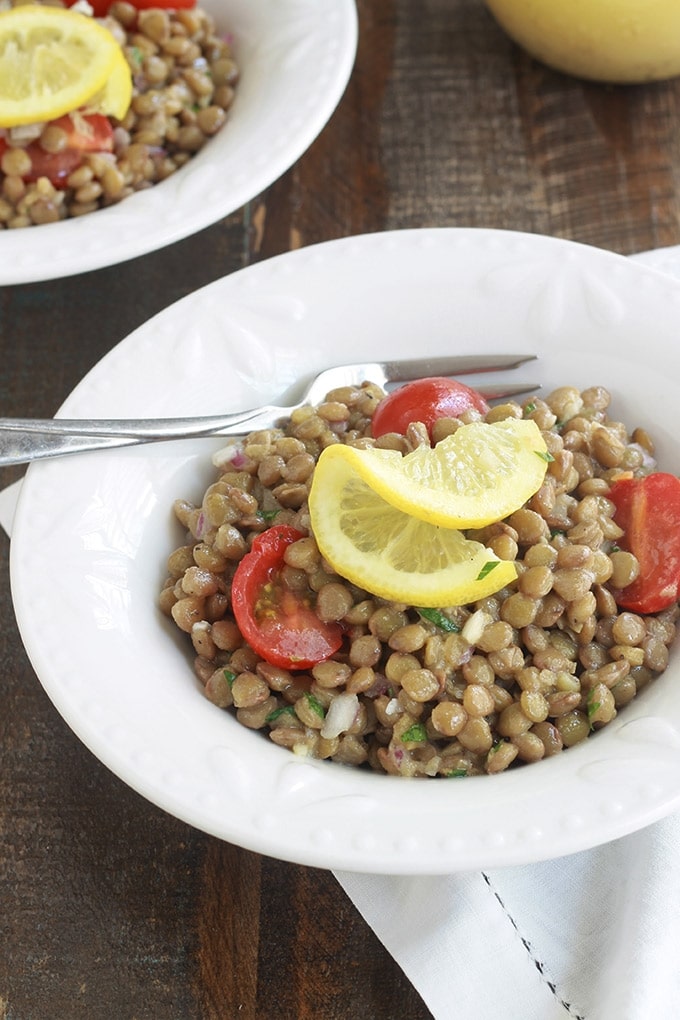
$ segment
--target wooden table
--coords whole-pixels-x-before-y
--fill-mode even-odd
[[[289,172],[244,208],[194,237],[135,261],[78,277],[0,289],[0,319],[2,415],[50,416],[87,370],[130,331],[176,299],[244,265],[326,239],[393,228],[449,226],[505,228],[556,235],[623,253],[680,243],[680,80],[640,87],[606,87],[566,78],[530,60],[502,34],[479,0],[359,0],[360,43],[356,66],[339,108],[316,142]],[[48,701],[28,662],[14,622],[7,567],[9,542],[3,535],[0,715],[0,1017],[9,1020],[181,1020],[200,1017],[238,1020],[423,1020],[431,1014],[329,873],[272,860],[215,840],[168,816],[127,788],[82,746]],[[22,471],[4,468],[0,480],[4,487]]]

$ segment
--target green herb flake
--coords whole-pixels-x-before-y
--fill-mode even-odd
[[[294,705],[288,705],[277,709],[268,714],[265,718],[265,723],[270,723],[274,721],[284,714],[288,714],[295,715]]]
[[[133,46],[129,49],[129,54],[133,61],[138,67],[142,66],[144,59],[144,55],[142,51],[139,47]]]
[[[587,704],[587,713],[589,721],[592,722],[593,718],[601,706],[602,702],[594,700],[594,687],[588,695]]]
[[[326,714],[323,706],[316,696],[308,692],[305,697],[310,707],[320,718],[324,719]]]
[[[229,670],[223,669],[223,674],[228,683],[231,689],[236,678],[236,674]]]
[[[455,778],[466,777],[468,774],[467,770],[463,768],[457,768],[445,773],[445,778]]]
[[[476,579],[478,581],[485,579],[499,564],[501,560],[497,560],[493,561],[489,561],[483,565]]]
[[[462,630],[460,626],[444,614],[440,609],[417,607],[417,611],[422,618],[428,621],[443,631],[451,633],[458,633]]]
[[[553,462],[555,458],[548,451],[544,451],[534,450],[535,454],[542,460],[548,463]]]
[[[281,511],[280,509],[273,509],[267,511],[263,510],[259,510],[255,513],[257,518],[265,523],[271,523]]]
[[[554,528],[550,528],[550,538],[554,538],[559,535],[565,535],[566,533],[564,529]]]
[[[534,402],[530,402],[525,405],[524,410],[524,416],[528,416],[536,411],[537,406]]]
[[[420,723],[416,723],[407,729],[401,736],[402,742],[406,743],[410,742],[419,743],[424,743],[427,739],[426,727]]]

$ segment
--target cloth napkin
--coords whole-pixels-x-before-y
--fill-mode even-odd
[[[680,1011],[680,815],[673,815],[632,835],[591,850],[533,865],[441,876],[387,876],[334,872],[338,882],[423,998],[436,1020],[643,1020],[678,1020]],[[632,257],[680,277],[680,247],[644,253]],[[20,481],[0,492],[0,524],[10,534]]]

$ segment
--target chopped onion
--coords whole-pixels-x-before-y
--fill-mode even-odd
[[[650,473],[654,472],[657,467],[657,463],[655,457],[649,453],[649,451],[640,444],[636,443],[631,443],[628,448],[637,450],[640,454],[642,458],[642,467],[645,472]]]
[[[207,522],[204,514],[201,510],[198,517],[195,529],[195,537],[199,540],[203,539],[204,535],[205,535]]]
[[[483,610],[476,610],[468,619],[465,623],[462,630],[462,637],[471,645],[476,644],[487,626],[493,622],[491,616]]]
[[[398,715],[401,713],[401,708],[399,702],[397,698],[392,698],[385,707],[384,711],[386,716],[390,717]]]
[[[212,455],[212,464],[219,469],[228,465],[238,468],[242,467],[247,461],[242,442],[240,441],[233,441],[221,448]]]
[[[374,683],[367,690],[363,692],[364,696],[370,698],[375,698],[387,692],[389,688],[389,684],[384,674],[376,673]]]
[[[359,704],[357,695],[352,693],[343,693],[333,698],[327,711],[321,733],[322,738],[334,738],[351,728],[357,716]]]
[[[9,138],[11,143],[20,143],[29,142],[39,138],[46,123],[40,122],[36,123],[14,126],[9,129]]]

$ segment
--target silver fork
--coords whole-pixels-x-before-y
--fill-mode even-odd
[[[180,418],[91,420],[85,419],[20,419],[0,418],[0,465],[18,464],[66,454],[202,436],[239,435],[252,430],[271,427],[297,408],[322,402],[329,391],[341,386],[358,385],[368,380],[384,388],[391,384],[432,376],[456,376],[510,370],[535,359],[535,355],[463,355],[455,356],[351,364],[334,367],[319,373],[306,388],[299,402],[289,406],[268,405],[225,415]],[[507,398],[539,388],[538,384],[505,382],[490,386],[474,386],[489,400]]]

